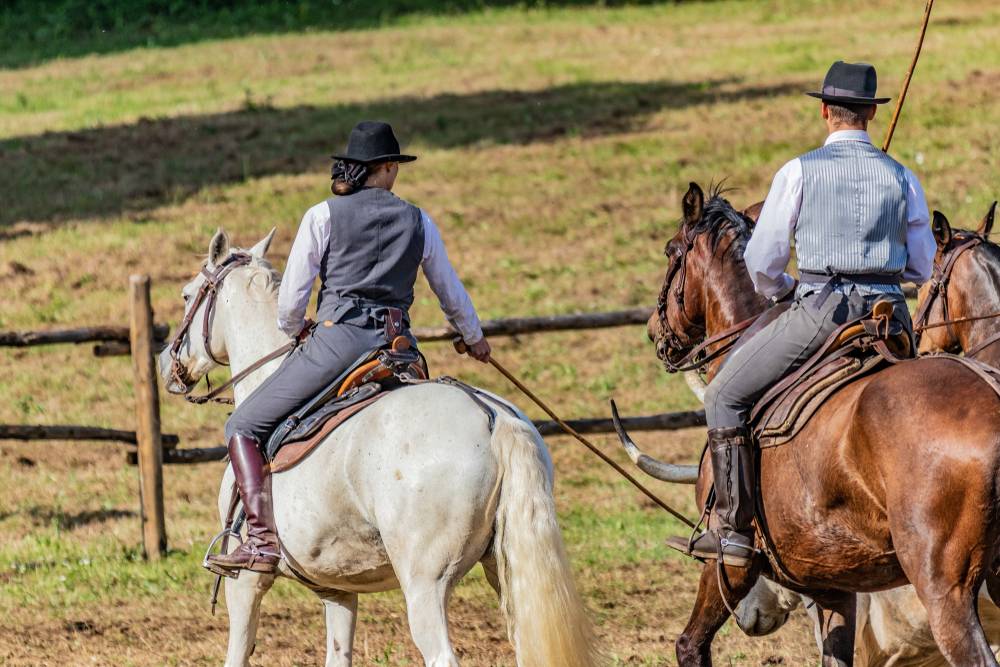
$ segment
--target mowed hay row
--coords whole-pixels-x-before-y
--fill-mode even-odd
[[[600,9],[505,10],[423,17],[379,28],[181,40],[173,46],[34,60],[0,73],[0,330],[127,323],[126,287],[129,273],[150,273],[157,320],[177,325],[182,309],[179,288],[197,272],[213,230],[223,226],[245,248],[277,226],[272,258],[280,270],[303,211],[328,194],[328,156],[362,117],[389,119],[419,162],[404,166],[397,191],[429,211],[442,229],[450,254],[484,318],[651,306],[664,271],[663,245],[675,229],[688,181],[725,182],[739,207],[763,198],[774,170],[823,139],[816,105],[800,93],[817,86],[832,59],[866,60],[879,66],[882,90],[895,96],[913,49],[922,3],[768,0]],[[209,577],[199,566],[204,545],[217,528],[215,501],[222,464],[170,467],[164,472],[169,556],[156,565],[141,561],[136,469],[124,466],[124,448],[111,443],[2,443],[0,452],[0,664],[212,665],[222,662],[226,620],[208,615]],[[665,549],[663,537],[683,530],[572,440],[549,438],[557,470],[556,497],[570,555],[607,649],[621,664],[668,665],[694,597],[698,568]],[[960,227],[973,227],[997,195],[1000,59],[1000,7],[987,0],[954,0],[937,6],[892,152],[919,173],[931,203]],[[681,380],[663,374],[641,327],[497,339],[496,356],[567,417],[605,416],[611,395],[628,415],[697,407]],[[0,350],[0,423],[77,423],[129,429],[135,421],[129,359],[93,359],[88,347]],[[255,665],[322,664],[322,611],[310,593],[284,581],[266,599]],[[478,569],[454,593],[451,626],[464,665],[513,665],[495,599]],[[362,598],[356,652],[360,664],[420,664],[408,635],[401,596],[393,593]],[[816,650],[802,613],[770,639],[749,639],[727,624],[715,647],[723,664],[811,664]],[[164,396],[162,423],[188,447],[219,445],[226,407],[194,407]],[[446,343],[424,346],[435,373],[455,375],[513,399],[535,418],[543,415],[489,368],[455,356]],[[640,436],[649,451],[672,461],[696,460],[705,436],[696,430]],[[434,297],[421,280],[412,319],[420,327],[442,322]],[[650,483],[659,495],[694,516],[689,488]],[[596,438],[603,450],[627,464],[612,438]],[[871,131],[880,140],[890,112],[882,109]]]

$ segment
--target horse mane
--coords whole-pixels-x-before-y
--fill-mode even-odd
[[[710,187],[709,198],[704,205],[701,218],[689,229],[694,235],[706,234],[710,235],[712,251],[716,250],[721,242],[731,232],[735,232],[736,240],[733,244],[731,250],[739,250],[740,257],[753,229],[753,221],[741,212],[736,210],[724,196],[730,189],[723,188],[723,182]]]

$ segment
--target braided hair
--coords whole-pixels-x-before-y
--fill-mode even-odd
[[[331,190],[335,195],[348,195],[354,193],[364,185],[369,174],[369,168],[365,163],[349,160],[339,159],[334,161],[331,172],[332,183]]]

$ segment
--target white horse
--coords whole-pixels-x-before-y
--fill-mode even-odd
[[[497,416],[491,432],[487,414],[458,388],[437,384],[425,384],[399,389],[351,418],[293,469],[273,475],[273,511],[287,561],[282,561],[278,576],[294,577],[288,564],[311,581],[326,610],[327,667],[351,665],[358,594],[402,588],[412,637],[427,666],[450,667],[459,665],[449,637],[446,608],[453,586],[479,561],[497,593],[519,666],[528,667],[588,667],[602,661],[588,616],[576,590],[558,526],[552,494],[552,463],[542,438],[525,416],[513,417],[497,397],[488,398]],[[274,230],[250,250],[251,263],[233,271],[221,285],[208,338],[203,335],[203,315],[197,314],[178,354],[186,376],[182,384],[171,380],[169,354],[160,357],[161,372],[171,393],[185,393],[220,360],[230,362],[234,374],[289,341],[276,325],[276,288],[280,278],[264,258]],[[243,571],[237,579],[226,579],[225,593],[230,625],[226,667],[246,666],[254,648],[261,601],[276,577]],[[210,271],[231,253],[228,236],[220,229],[211,241],[206,269]],[[234,389],[238,404],[278,366],[274,361],[248,377]],[[220,516],[225,516],[233,486],[233,471],[227,467],[219,493]],[[200,274],[182,289],[186,302],[200,288],[205,278]]]

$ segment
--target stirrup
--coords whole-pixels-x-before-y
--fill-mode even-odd
[[[237,543],[234,550],[238,549],[244,544],[240,533],[228,527],[225,528],[212,539],[205,553],[202,564],[202,567],[219,576],[235,579],[239,576],[240,568],[232,569],[223,567],[211,562],[210,557],[214,555],[212,552],[218,542],[229,537],[235,538]]]

